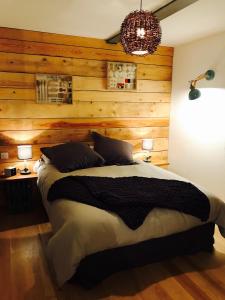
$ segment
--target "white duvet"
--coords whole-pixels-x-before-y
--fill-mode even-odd
[[[133,176],[153,177],[157,178],[168,179],[187,180],[168,171],[152,165],[143,162],[137,165],[121,166],[113,166],[99,167],[79,170],[68,173],[60,173],[52,164],[44,164],[38,168],[38,185],[42,194],[43,202],[53,228],[53,235],[49,241],[47,248],[48,254],[55,271],[59,286],[71,278],[80,262],[85,256],[107,249],[128,245],[153,238],[160,237],[184,231],[196,226],[203,224],[200,219],[177,211],[166,209],[156,208],[151,211],[146,218],[142,226],[135,230],[131,230],[116,214],[91,206],[77,202],[64,199],[60,199],[52,203],[48,203],[47,198],[48,190],[55,180],[71,175],[116,177]],[[225,238],[225,203],[214,196],[201,189],[207,195],[210,201],[210,214],[208,222],[214,222],[219,225],[221,233]]]

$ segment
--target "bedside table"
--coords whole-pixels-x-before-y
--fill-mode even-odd
[[[24,175],[18,174],[14,176],[8,177],[1,176],[0,178],[0,182],[3,186],[4,191],[6,198],[8,208],[11,213],[15,213],[28,211],[32,209],[33,205],[33,200],[32,202],[34,188],[36,184],[37,177],[37,173],[32,173],[28,175]]]

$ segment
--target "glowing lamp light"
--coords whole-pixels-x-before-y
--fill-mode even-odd
[[[19,145],[18,147],[17,145],[18,159],[23,160],[24,160],[24,169],[19,172],[23,175],[27,175],[31,173],[31,172],[27,167],[27,160],[32,158],[32,146],[30,145]]]
[[[146,156],[144,160],[145,162],[149,162],[151,161],[151,157],[150,152],[153,148],[153,140],[151,139],[143,139],[142,142],[142,149],[146,151],[147,151],[148,155]]]

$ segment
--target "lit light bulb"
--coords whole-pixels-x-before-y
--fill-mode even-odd
[[[144,55],[148,53],[148,51],[146,50],[135,50],[137,51],[132,51],[132,54],[137,55]]]
[[[143,28],[137,28],[137,36],[141,38],[142,40],[145,36],[145,29]]]

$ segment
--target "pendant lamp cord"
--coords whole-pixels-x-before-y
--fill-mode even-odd
[[[140,0],[140,12],[142,9],[142,0]]]

